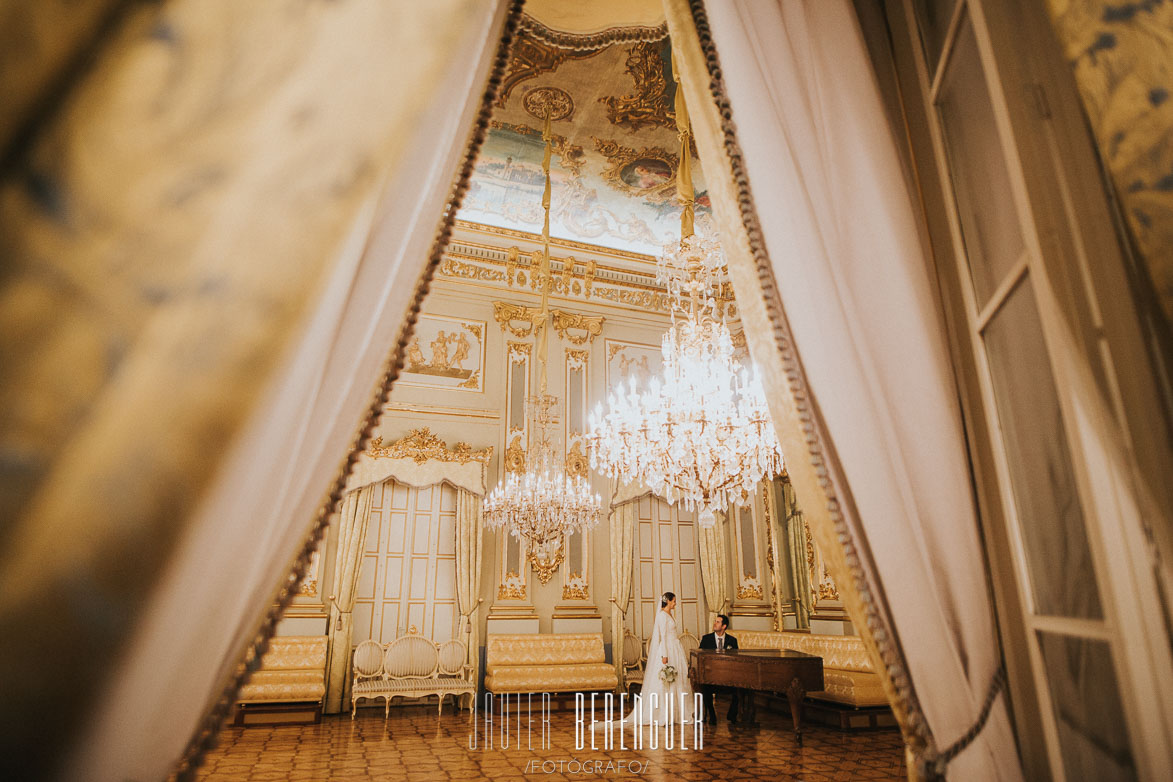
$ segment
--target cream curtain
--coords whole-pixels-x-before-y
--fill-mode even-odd
[[[192,243],[202,255],[170,257],[188,247],[144,243],[142,222],[113,214],[101,224],[103,243],[125,233],[139,240],[120,249],[122,266],[161,254],[180,291],[209,291],[175,297],[152,309],[174,329],[150,328],[147,353],[130,355],[116,387],[132,401],[165,396],[184,414],[204,414],[218,395],[236,394],[233,417],[206,420],[197,437],[177,437],[171,408],[107,423],[134,436],[128,449],[108,438],[101,440],[103,463],[166,489],[161,500],[142,494],[138,511],[119,514],[117,530],[106,532],[76,510],[94,502],[74,504],[66,517],[85,525],[70,538],[102,540],[101,555],[108,558],[115,541],[150,532],[138,521],[160,503],[177,540],[168,560],[141,564],[140,571],[158,564],[118,634],[119,665],[106,665],[104,685],[91,700],[64,777],[90,780],[165,779],[258,630],[352,444],[390,351],[398,343],[482,101],[505,19],[506,3],[457,0],[418,3],[357,0],[315,6],[304,15],[265,26],[255,41],[228,23],[192,27],[264,54],[267,68],[279,53],[294,76],[277,91],[245,79],[227,119],[192,124],[189,100],[178,100],[182,118],[167,116],[167,142],[154,150],[162,157],[206,152],[220,142],[238,155],[224,170],[252,161],[247,181],[282,191],[294,188],[299,203],[316,205],[299,217],[275,210],[275,192],[223,198],[207,179],[188,212],[171,212],[170,224],[207,217]],[[173,335],[239,333],[288,311],[291,321],[274,340],[239,351],[243,374],[256,380],[255,393],[188,383],[218,357],[216,339],[189,345]],[[316,264],[307,305],[287,295],[292,278],[284,249],[323,235],[338,221],[351,227]],[[135,61],[164,62],[175,80],[202,69],[220,74],[237,52],[187,46],[172,64],[165,48],[145,41],[150,57],[135,49]],[[206,486],[171,487],[164,454],[186,450],[215,468]],[[172,0],[165,4],[170,27],[221,15],[226,6],[245,14],[254,4]],[[373,139],[368,150],[300,143],[335,125]],[[142,90],[143,80],[108,78],[92,103],[119,100],[111,84]],[[369,191],[362,209],[348,210],[340,195]],[[162,379],[152,359],[183,357]],[[139,139],[142,128],[112,126],[103,132]],[[176,94],[217,96],[223,82]],[[291,127],[300,132],[274,145],[271,130]],[[260,372],[256,356],[276,356],[275,369]],[[136,167],[126,176],[148,178],[158,165]],[[52,576],[48,558],[36,557],[41,573]],[[117,400],[107,393],[101,405],[108,413]],[[74,644],[90,653],[87,638],[80,634]],[[185,390],[194,384],[203,395],[193,399]]]
[[[479,623],[476,618],[476,612],[482,601],[479,597],[482,565],[483,529],[481,506],[482,497],[461,487],[457,496],[456,535],[456,591],[461,619],[460,637],[466,644],[469,664],[473,666],[473,682],[479,681]]]
[[[631,596],[632,575],[634,560],[634,539],[638,513],[638,503],[643,496],[647,496],[646,492],[637,496],[626,499],[618,504],[612,504],[609,516],[611,594],[611,641],[613,662],[621,683],[623,679],[622,649],[624,633],[624,619]],[[619,490],[613,496],[625,496],[632,493]]]
[[[716,522],[710,527],[703,527],[698,524],[701,573],[706,602],[709,610],[710,623],[717,613],[726,613],[730,596],[730,586],[731,578],[726,543],[727,525],[727,513],[716,512]]]
[[[470,662],[475,662],[477,655],[477,627],[470,619],[478,604],[481,561],[481,496],[485,494],[484,464],[478,461],[462,462],[430,459],[420,462],[410,458],[373,458],[364,453],[352,474],[351,484],[358,486],[344,496],[338,522],[338,535],[332,605],[329,610],[329,657],[325,711],[332,714],[348,707],[352,650],[352,612],[374,486],[388,480],[419,488],[444,482],[455,486],[457,493],[456,544],[457,557],[456,564],[457,592],[461,615],[460,633],[469,645]]]
[[[335,561],[333,594],[334,598],[329,610],[329,645],[326,701],[324,710],[328,713],[336,713],[342,709],[346,700],[350,677],[352,625],[352,612],[375,485],[368,485],[345,495],[337,522],[338,538]]]
[[[779,490],[782,500],[783,527],[790,570],[791,588],[794,598],[797,628],[806,629],[810,627],[810,616],[813,606],[807,545],[807,531],[804,516],[798,508],[792,484],[788,480],[781,483]]]
[[[737,0],[706,4],[664,0],[717,219],[726,236],[732,277],[754,359],[760,366],[803,510],[818,540],[827,541],[833,574],[866,641],[893,663],[881,669],[890,697],[902,692],[899,713],[915,750],[917,771],[960,779],[1018,780],[1021,776],[1004,695],[998,691],[1000,656],[983,564],[956,393],[914,209],[850,0]],[[731,157],[712,89],[725,89],[740,155]],[[704,14],[718,61],[710,71],[693,13]],[[943,770],[937,760],[979,726],[976,736]],[[737,169],[745,173],[753,203],[738,197]],[[867,539],[836,541],[836,524]],[[922,712],[927,731],[908,719],[906,708]],[[987,723],[980,722],[988,693],[996,693]],[[887,626],[900,637],[899,645],[878,632]],[[753,211],[751,236],[742,208]]]

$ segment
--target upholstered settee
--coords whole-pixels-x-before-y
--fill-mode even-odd
[[[273,637],[262,659],[260,668],[253,672],[239,692],[236,725],[287,723],[296,722],[320,722],[325,688],[325,668],[328,644],[327,636]]]
[[[443,698],[450,694],[457,706],[465,695],[471,712],[476,690],[472,677],[473,668],[466,663],[466,646],[457,639],[436,643],[415,633],[413,626],[408,633],[383,646],[371,640],[364,641],[357,646],[353,654],[352,705],[352,720],[361,700],[384,699],[385,717],[389,715],[389,705],[395,697],[410,699],[437,696],[438,715],[442,713]]]
[[[611,691],[618,687],[618,678],[614,666],[606,662],[602,634],[504,634],[488,635],[486,643],[486,665],[485,688],[492,693],[519,693],[538,692],[565,693],[579,691]]]
[[[743,630],[732,633],[737,637],[740,648],[751,649],[758,648],[788,649],[820,656],[823,660],[825,690],[807,694],[812,698],[860,708],[888,705],[879,676],[875,673],[870,655],[859,637],[826,635],[792,632],[775,632]]]

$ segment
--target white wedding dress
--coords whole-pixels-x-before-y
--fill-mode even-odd
[[[659,725],[673,723],[690,722],[693,718],[693,696],[688,678],[688,660],[679,638],[676,624],[670,613],[662,609],[658,611],[648,649],[648,660],[643,679],[640,697],[640,721],[647,726],[654,720]],[[676,670],[676,679],[670,683],[664,681],[659,674],[668,665]],[[667,663],[662,662],[664,657],[668,659]]]

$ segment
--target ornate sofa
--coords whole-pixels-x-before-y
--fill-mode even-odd
[[[359,701],[383,699],[385,703],[385,717],[389,715],[389,704],[394,697],[418,698],[436,695],[438,699],[438,713],[442,713],[443,696],[451,694],[457,705],[461,696],[469,695],[468,706],[471,712],[477,686],[472,680],[472,667],[466,663],[466,647],[461,641],[451,640],[438,644],[410,631],[384,646],[370,640],[361,642],[354,651],[351,697],[353,720]]]
[[[789,649],[819,656],[823,658],[825,691],[807,693],[811,699],[858,709],[872,709],[889,706],[879,676],[875,673],[870,655],[859,637],[811,634],[807,633],[742,630],[733,632],[742,648],[748,649],[759,648]],[[856,727],[849,718],[842,721],[842,727]],[[872,719],[869,726],[881,724]]]
[[[258,670],[254,671],[240,691],[235,725],[270,724],[304,722],[320,722],[325,691],[325,668],[328,644],[327,636],[291,636],[272,638]]]
[[[602,635],[598,633],[589,634],[496,634],[487,636],[485,689],[494,693],[517,693],[540,692],[563,693],[579,691],[613,691],[619,686],[615,666],[606,662]]]

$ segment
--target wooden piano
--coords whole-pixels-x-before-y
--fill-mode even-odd
[[[751,725],[755,724],[754,692],[785,693],[789,700],[796,739],[800,746],[802,742],[801,722],[803,701],[808,691],[821,691],[824,687],[822,657],[790,650],[763,649],[729,650],[722,651],[695,649],[690,653],[689,674],[694,690],[700,691],[703,685],[734,687],[743,690],[740,708],[743,722]]]

